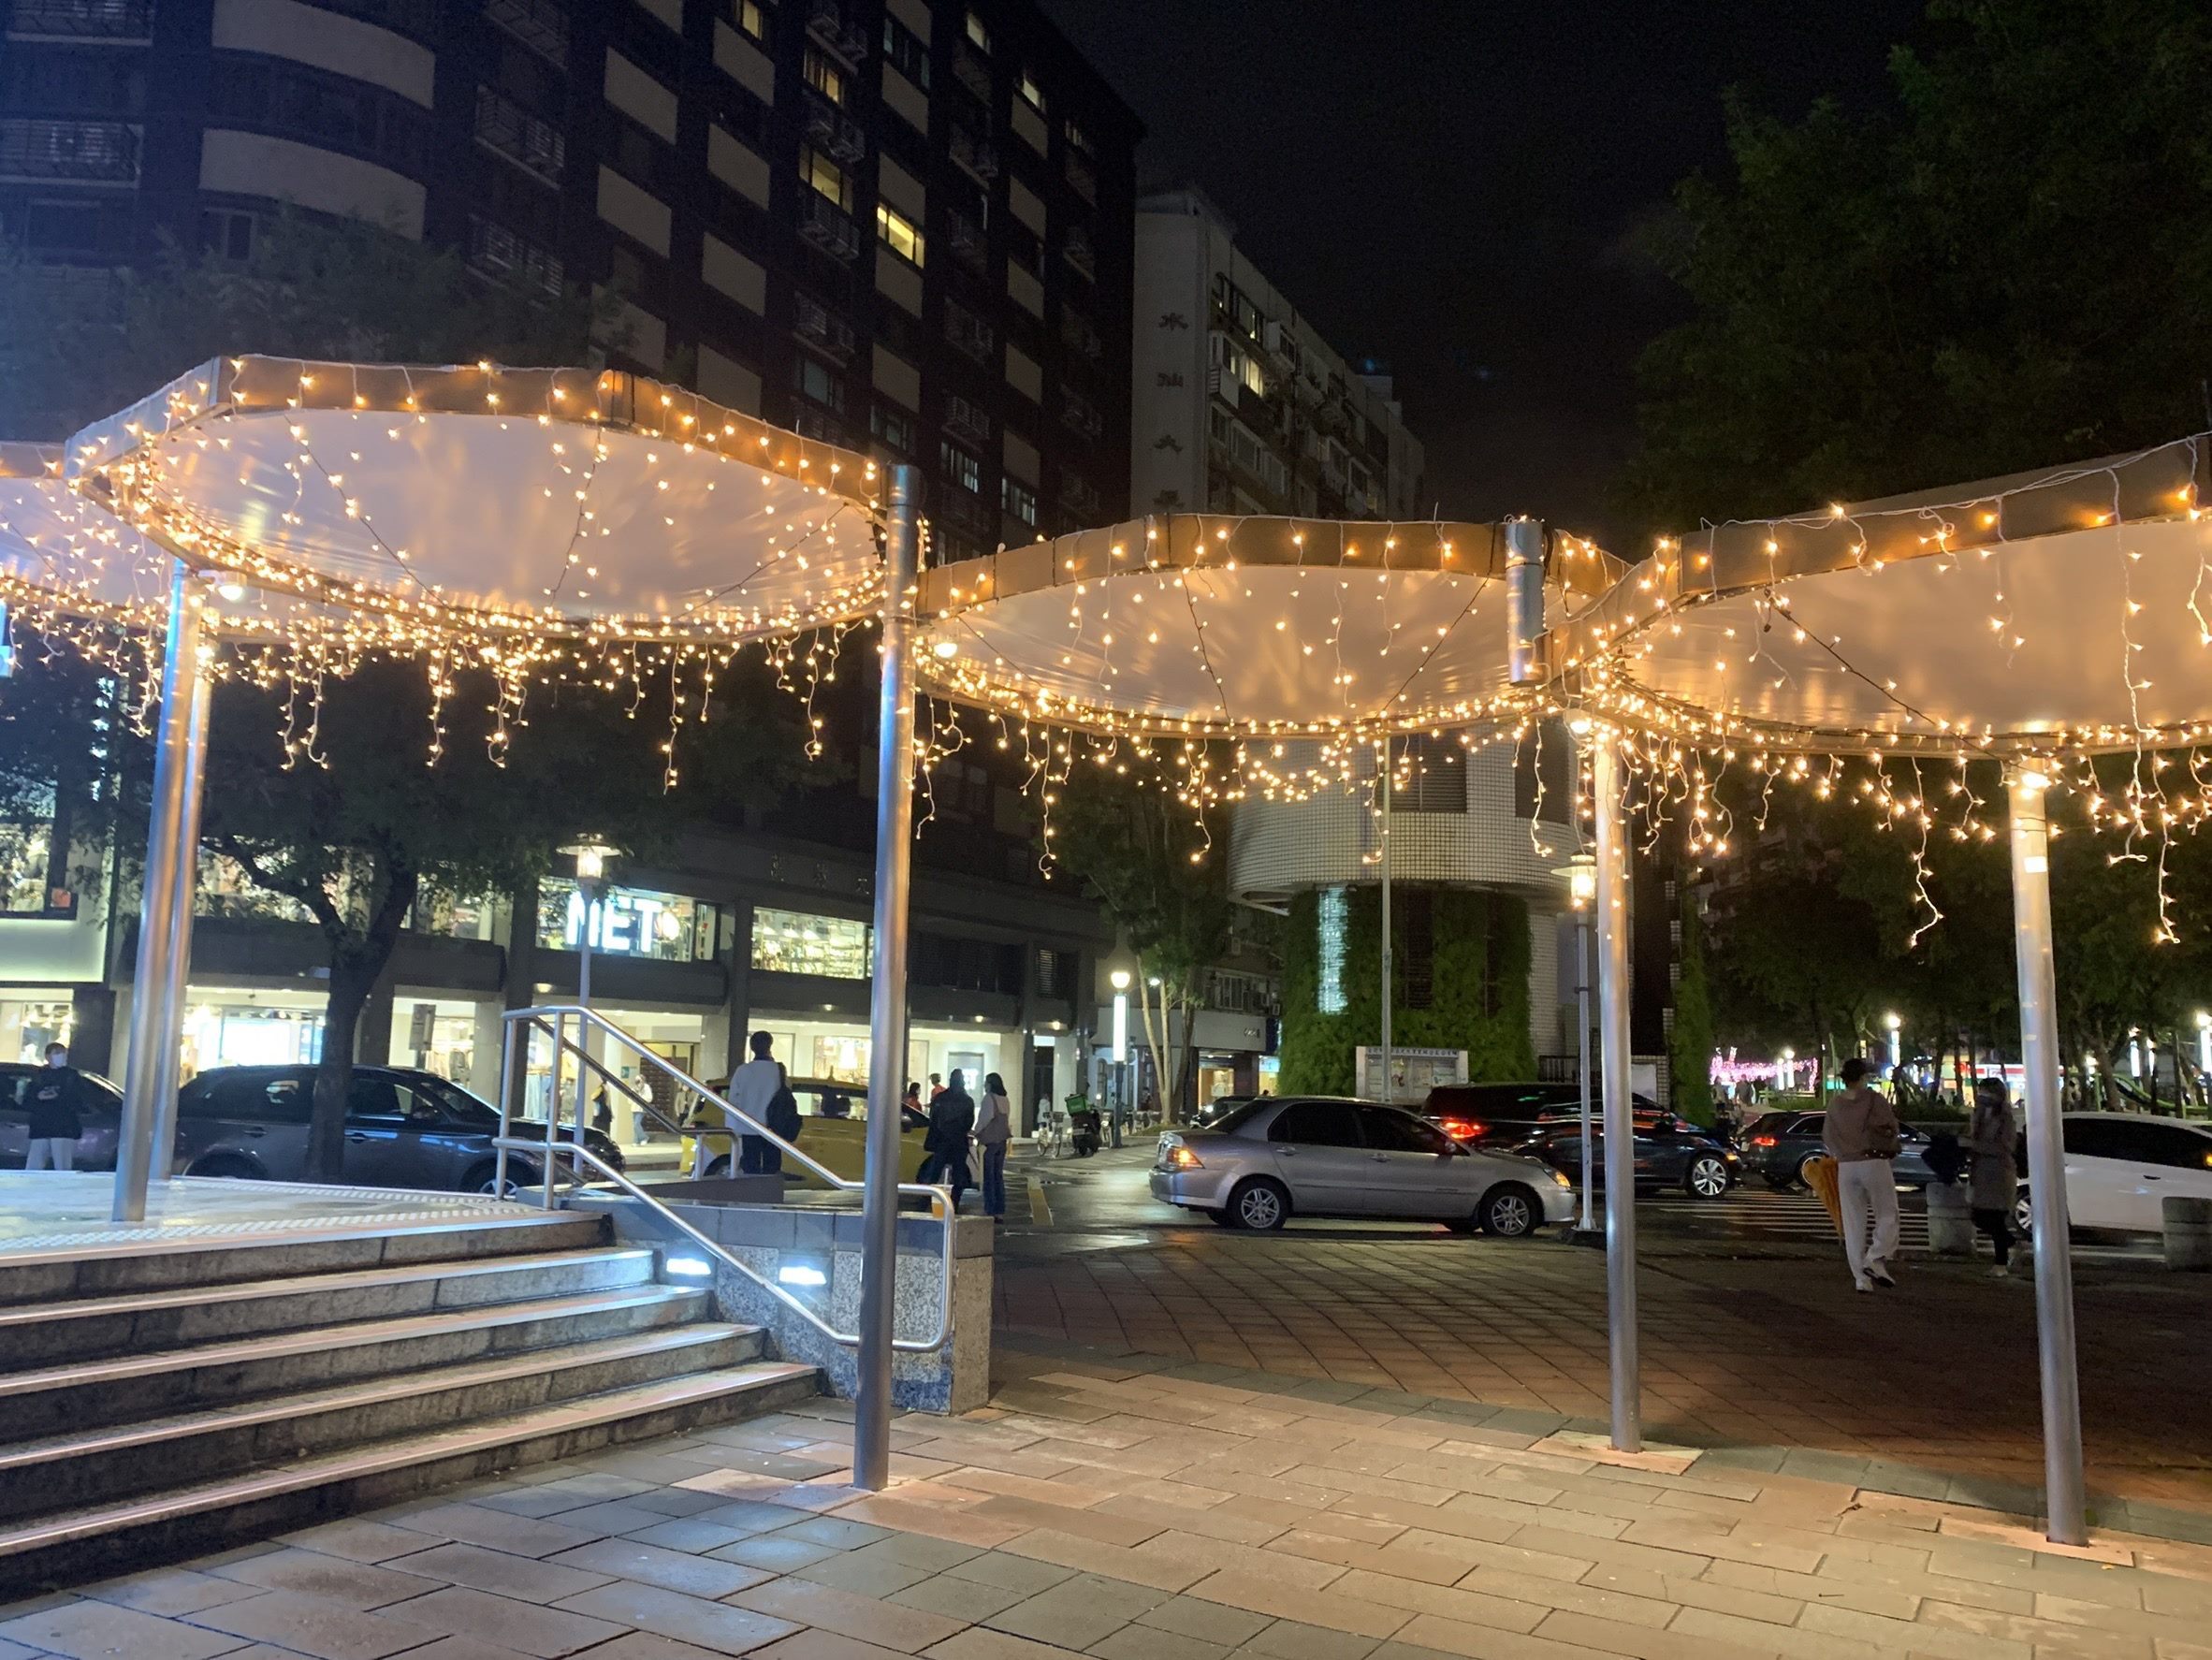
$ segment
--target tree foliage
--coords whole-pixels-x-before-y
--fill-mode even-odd
[[[1893,100],[1867,114],[1824,103],[1794,125],[1731,102],[1729,178],[1694,178],[1678,192],[1679,217],[1658,255],[1695,304],[1694,317],[1655,342],[1642,358],[1642,450],[1623,480],[1626,504],[1654,531],[1968,480],[2166,441],[2208,425],[2205,380],[2212,362],[2212,15],[2196,0],[1934,0],[1922,45],[1892,53]]]

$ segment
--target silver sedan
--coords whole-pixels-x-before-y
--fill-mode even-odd
[[[1566,1223],[1574,1214],[1574,1193],[1566,1177],[1536,1159],[1464,1148],[1415,1114],[1394,1107],[1334,1098],[1262,1099],[1235,1108],[1209,1128],[1163,1132],[1150,1176],[1150,1192],[1159,1201],[1207,1214],[1221,1226],[1266,1230],[1280,1228],[1291,1216],[1438,1221],[1458,1231],[1485,1230],[1503,1237],[1523,1237],[1546,1223]]]

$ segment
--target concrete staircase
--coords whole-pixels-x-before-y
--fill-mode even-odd
[[[393,1233],[173,1244],[157,1250],[0,1260],[0,1594],[210,1549],[505,1468],[761,1412],[818,1391],[815,1369],[765,1359],[760,1330],[715,1321],[704,1289],[659,1283],[652,1251],[611,1245],[604,1217],[510,1215]]]

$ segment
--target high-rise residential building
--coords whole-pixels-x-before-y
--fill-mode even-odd
[[[278,211],[370,220],[534,284],[618,289],[625,325],[609,362],[687,385],[720,402],[924,470],[939,559],[1110,521],[1127,510],[1136,120],[1028,0],[0,0],[0,232],[57,279],[93,290],[103,271],[148,262],[164,241],[242,261]],[[866,1063],[873,726],[854,717],[828,735],[852,782],[811,790],[793,807],[694,828],[662,863],[611,872],[594,981],[602,1003],[658,1049],[711,1075],[764,1028],[797,1072],[851,1078]],[[1025,1115],[1075,1085],[1077,1031],[1092,1022],[1094,969],[1111,942],[1096,905],[1038,875],[1031,821],[987,752],[945,762],[916,857],[912,1069],[1000,1070]],[[524,890],[418,908],[360,1029],[363,1058],[413,1060],[485,1088],[502,1010],[575,987],[581,906],[560,876]],[[63,783],[41,822],[0,825],[0,1058],[73,1032],[90,1067],[120,1053],[133,908],[110,896],[116,856],[70,832]],[[320,945],[295,912],[207,860],[191,974],[188,1063],[311,1057],[321,1042]]]
[[[1111,519],[1126,498],[1135,118],[1028,0],[0,0],[0,229],[45,264],[85,269],[145,259],[162,236],[241,257],[274,205],[373,220],[547,286],[616,284],[625,298],[620,364],[688,385],[724,404],[927,470],[937,533],[957,554]]]
[[[1408,518],[1421,512],[1422,444],[1406,430],[1387,368],[1342,357],[1236,246],[1232,224],[1198,188],[1188,186],[1143,197],[1137,205],[1130,505],[1135,512],[1202,511],[1361,518]]]
[[[1184,187],[1138,201],[1132,398],[1134,511],[1276,514],[1330,518],[1409,519],[1434,512],[1422,494],[1423,445],[1406,428],[1390,376],[1374,361],[1344,357],[1237,247],[1232,224],[1199,189]],[[1529,1076],[1541,1054],[1561,1048],[1559,920],[1566,896],[1558,870],[1576,845],[1568,739],[1553,733],[1547,750],[1463,747],[1453,735],[1410,736],[1394,747],[1401,785],[1391,810],[1393,1041],[1402,1050],[1465,1050],[1476,1075]],[[1281,1086],[1293,1090],[1381,1089],[1381,1081],[1354,1076],[1355,1049],[1380,1046],[1380,851],[1375,756],[1365,756],[1341,793],[1241,803],[1234,811],[1229,880],[1237,900],[1282,914]],[[1419,1100],[1426,1071],[1401,1064],[1398,1094]],[[1320,764],[1319,743],[1289,744],[1288,768]]]

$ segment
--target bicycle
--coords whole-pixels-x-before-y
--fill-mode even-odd
[[[1068,1151],[1069,1128],[1066,1114],[1049,1110],[1041,1118],[1034,1136],[1034,1145],[1037,1155],[1043,1158],[1066,1158]]]

